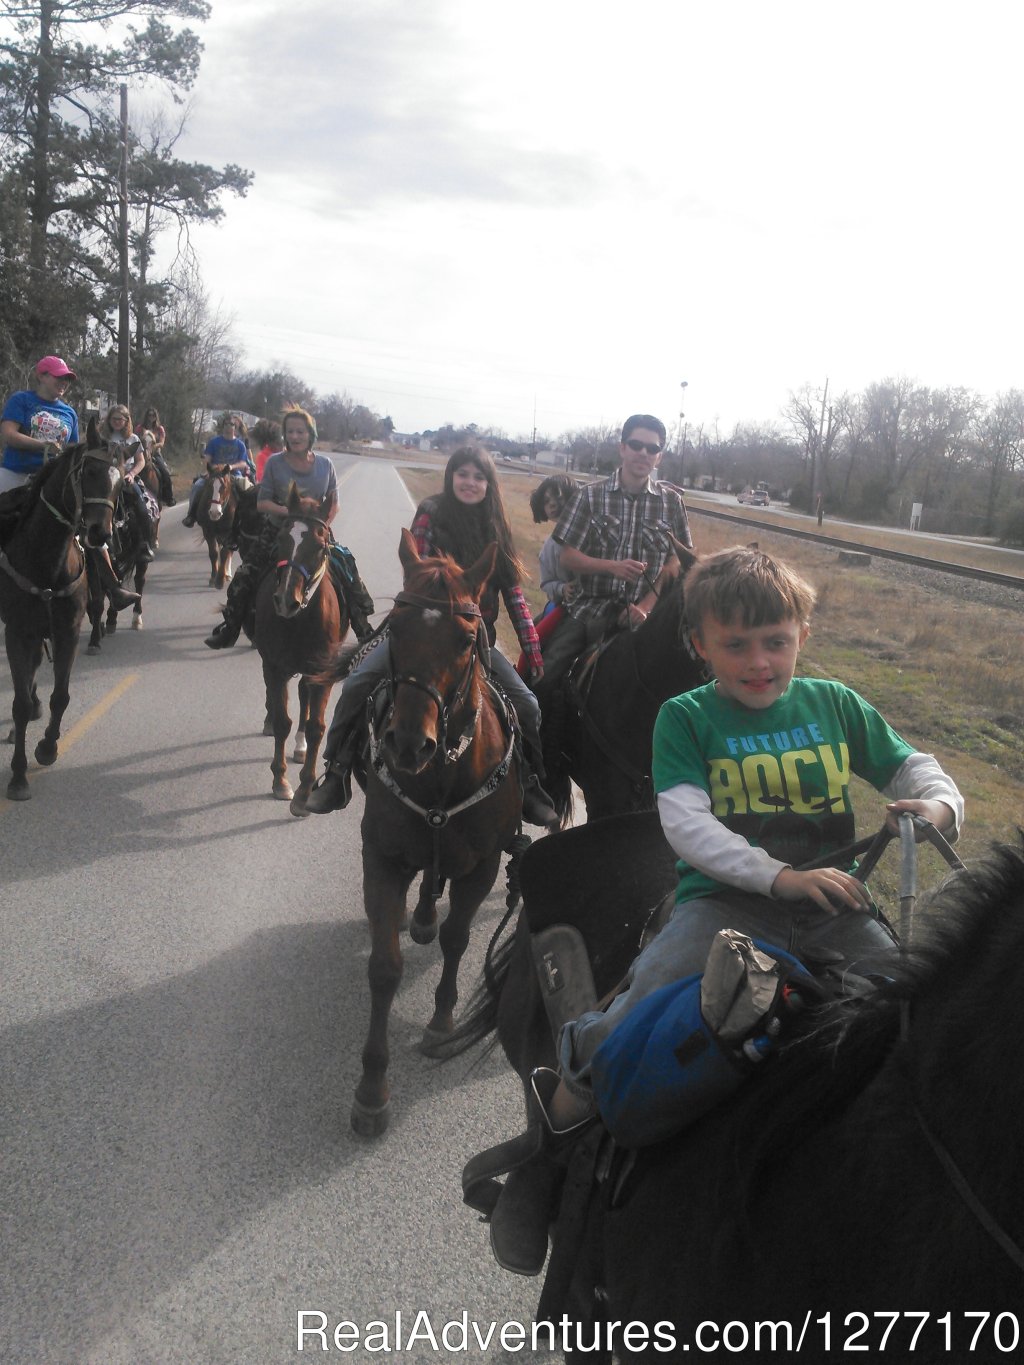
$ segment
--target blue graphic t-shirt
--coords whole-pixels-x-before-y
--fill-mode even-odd
[[[21,433],[37,439],[61,445],[77,442],[79,438],[77,414],[71,406],[60,400],[46,401],[33,391],[17,391],[9,397],[0,416],[0,421],[14,421]],[[29,473],[41,468],[43,461],[42,452],[8,446],[3,450],[2,467],[17,473]]]
[[[861,696],[838,682],[796,677],[780,700],[764,710],[751,710],[720,696],[713,683],[667,701],[660,710],[653,737],[653,779],[657,793],[685,783],[707,791],[715,817],[753,846],[764,848],[773,857],[797,867],[855,840],[855,820],[848,790],[852,773],[882,790],[914,750]],[[720,891],[720,884],[680,860],[677,900],[686,900]]]

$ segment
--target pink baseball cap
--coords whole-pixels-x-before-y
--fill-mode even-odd
[[[36,365],[36,372],[41,375],[46,374],[59,378],[68,378],[77,381],[77,375],[60,357],[52,355],[43,357]]]

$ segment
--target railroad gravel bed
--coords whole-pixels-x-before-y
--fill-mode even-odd
[[[1019,589],[964,577],[938,569],[929,569],[872,556],[871,571],[940,595],[947,600],[951,598],[964,602],[976,602],[983,605],[1024,613],[1024,580]]]

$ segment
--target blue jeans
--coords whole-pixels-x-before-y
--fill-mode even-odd
[[[600,1043],[632,1008],[658,988],[694,973],[703,972],[711,942],[721,929],[730,928],[784,949],[800,959],[802,949],[827,947],[843,954],[843,961],[835,969],[863,974],[883,972],[899,948],[885,927],[869,913],[847,910],[832,915],[807,902],[784,902],[736,890],[678,904],[665,927],[634,960],[627,977],[628,985],[604,1011],[590,1011],[563,1026],[558,1041],[559,1066],[571,1090],[584,1094],[589,1087],[590,1063]]]

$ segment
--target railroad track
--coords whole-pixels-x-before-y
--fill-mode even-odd
[[[808,531],[735,513],[709,508],[688,500],[686,504],[688,514],[705,516],[729,521],[775,534],[797,538],[842,550],[858,552],[952,575],[1024,591],[1024,576],[1001,573],[924,557],[904,552],[833,537],[817,532]]]

